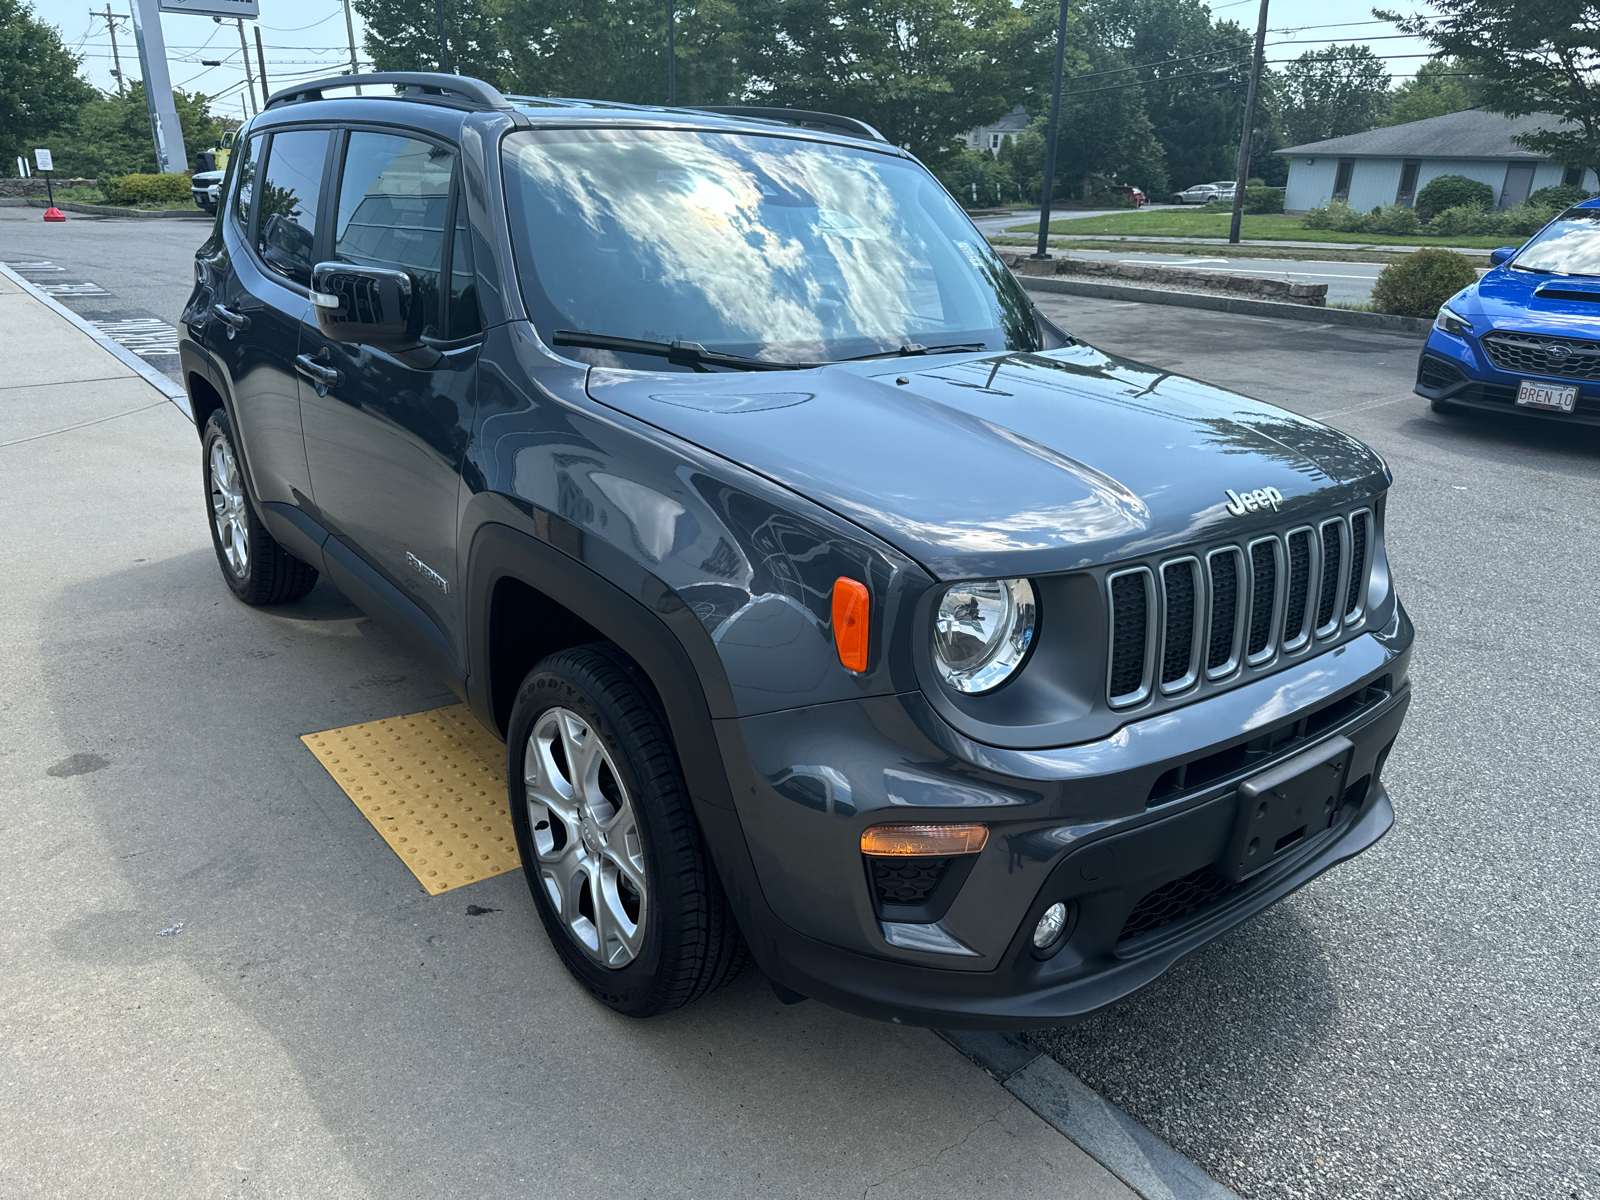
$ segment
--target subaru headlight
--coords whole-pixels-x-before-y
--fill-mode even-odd
[[[933,637],[935,663],[943,681],[962,693],[975,694],[991,691],[1010,678],[1026,658],[1036,630],[1037,608],[1033,589],[1026,579],[956,584],[947,590],[938,606]]]
[[[1447,305],[1441,305],[1435,320],[1435,327],[1443,331],[1456,336],[1466,336],[1472,332],[1471,324]]]

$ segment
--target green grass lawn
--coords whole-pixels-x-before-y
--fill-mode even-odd
[[[1054,220],[1050,223],[1051,234],[1078,235],[1117,235],[1127,237],[1184,237],[1227,238],[1231,214],[1166,209],[1161,211],[1120,213],[1094,217]],[[1369,245],[1433,245],[1489,249],[1508,243],[1505,237],[1428,237],[1420,234],[1399,236],[1304,229],[1300,217],[1280,215],[1245,215],[1240,234],[1243,239],[1291,241],[1309,241]],[[1027,233],[1038,228],[1036,224],[1008,227],[1007,233]]]

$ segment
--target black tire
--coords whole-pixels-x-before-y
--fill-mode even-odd
[[[651,686],[632,661],[607,642],[560,651],[537,664],[520,686],[509,724],[507,778],[513,824],[529,887],[553,946],[572,975],[598,1000],[624,1015],[644,1018],[672,1011],[727,983],[745,966],[748,953],[693,814],[679,761]],[[598,736],[608,759],[595,768],[596,792],[604,790],[604,770],[613,769],[623,797],[612,820],[637,829],[645,871],[634,935],[640,941],[622,966],[601,962],[602,949],[581,940],[570,924],[581,921],[585,894],[593,917],[594,901],[573,872],[577,858],[561,858],[563,847],[604,869],[612,842],[601,852],[593,840],[602,825],[589,825],[575,836],[564,818],[531,794],[527,775],[530,738],[573,713]],[[568,904],[565,919],[550,891],[578,898]],[[534,778],[549,759],[535,750]],[[605,922],[596,917],[591,928],[598,935]],[[612,894],[626,898],[620,881]]]
[[[208,519],[219,567],[231,591],[243,602],[256,606],[279,604],[297,600],[311,591],[319,575],[316,569],[283,549],[260,521],[239,468],[239,458],[226,411],[219,408],[208,418],[202,441],[202,475]],[[219,472],[218,450],[225,452],[221,463],[231,465],[232,478],[224,483]]]

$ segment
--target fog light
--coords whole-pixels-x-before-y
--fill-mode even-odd
[[[1032,935],[1033,944],[1039,949],[1046,949],[1059,938],[1066,924],[1067,910],[1064,903],[1056,902],[1049,906],[1039,920]]]

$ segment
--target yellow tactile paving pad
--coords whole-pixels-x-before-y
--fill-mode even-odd
[[[521,866],[509,815],[504,778],[504,745],[478,723],[464,704],[301,736],[303,742],[430,894],[437,895]]]

